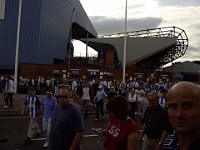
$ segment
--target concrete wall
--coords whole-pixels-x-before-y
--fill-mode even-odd
[[[178,73],[182,72],[187,73],[198,73],[200,70],[200,65],[198,65],[198,64],[187,61],[188,62],[184,62],[180,63],[182,62],[173,63],[173,66],[168,66],[170,67],[163,68],[163,71],[168,72]]]

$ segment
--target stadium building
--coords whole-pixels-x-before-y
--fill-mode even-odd
[[[122,66],[124,51],[124,33],[120,33],[107,35],[97,39],[97,33],[82,6],[79,0],[11,0],[1,0],[1,9],[5,11],[0,11],[0,49],[1,53],[0,58],[0,70],[9,69],[14,70],[15,64],[15,56],[19,6],[19,2],[22,1],[21,14],[20,34],[19,39],[19,57],[20,71],[21,75],[26,75],[35,77],[40,75],[44,76],[56,72],[62,74],[61,77],[65,77],[66,72],[69,68],[69,59],[71,59],[70,74],[78,77],[94,75],[98,77],[102,75],[115,75],[120,79],[122,75]],[[138,31],[127,32],[126,67],[126,73],[130,76],[134,76],[133,74],[140,72],[145,72],[145,70],[149,70],[149,75],[157,69],[159,69],[164,65],[184,55],[188,47],[188,39],[184,30],[178,27],[165,27]],[[71,42],[72,39],[78,39],[95,49],[98,53],[98,57],[93,59],[87,58],[73,58],[73,46]],[[48,66],[46,70],[44,65]]]
[[[47,64],[55,64],[61,61],[65,60],[67,52],[70,48],[73,49],[73,46],[71,46],[71,38],[80,38],[93,37],[93,38],[97,36],[97,32],[95,30],[81,4],[79,0],[23,0],[21,7],[21,22],[20,26],[19,47],[19,63]],[[17,34],[18,21],[19,5],[20,0],[1,0],[1,8],[5,10],[5,11],[1,13],[3,17],[0,21],[0,53],[1,51],[0,60],[0,69],[14,69],[15,63],[16,40]],[[71,28],[73,30],[71,33]]]

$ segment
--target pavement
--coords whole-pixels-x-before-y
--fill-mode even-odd
[[[0,117],[16,116],[20,116],[24,101],[27,95],[25,94],[14,94],[13,97],[13,107],[9,108],[4,108],[5,104],[4,98],[3,94],[0,94]],[[82,101],[79,100],[75,98],[74,97],[72,103],[73,103],[77,106],[78,106],[82,113],[84,114],[84,111]],[[96,110],[95,106],[91,105],[89,105],[89,109],[88,113],[89,115],[91,114],[95,114],[95,110]],[[41,103],[42,98],[46,95],[36,95],[39,97]],[[27,113],[27,108],[25,114],[26,115]]]
[[[44,141],[42,137],[39,141],[35,141],[30,145],[24,145],[24,141],[26,133],[27,123],[28,125],[29,121],[28,117],[19,117],[17,116],[21,116],[21,111],[23,104],[24,101],[27,95],[25,94],[14,94],[13,97],[13,107],[11,108],[4,108],[5,104],[4,97],[3,99],[3,94],[0,94],[0,132],[1,138],[4,138],[9,140],[7,141],[0,141],[0,149],[5,150],[42,150],[42,146],[44,143]],[[95,135],[93,131],[90,129],[95,128],[99,128],[99,127],[103,128],[103,129],[107,127],[109,117],[106,114],[104,120],[96,121],[94,121],[96,108],[94,105],[89,105],[89,112],[88,110],[89,115],[87,119],[84,119],[85,129],[85,133],[84,137],[81,142],[81,149],[84,150],[102,150],[106,149],[103,146],[103,145],[106,139],[104,136],[99,136]],[[82,101],[79,100],[74,98],[73,103],[79,107],[82,113],[84,115],[84,111]],[[138,143],[137,150],[141,150],[142,148],[142,143]],[[136,122],[138,123],[140,130],[141,128],[140,122],[139,118],[136,118]],[[37,95],[41,101],[44,95]],[[42,129],[42,124],[40,121],[38,124],[40,129]],[[44,135],[45,137],[45,135],[42,131],[42,135]]]

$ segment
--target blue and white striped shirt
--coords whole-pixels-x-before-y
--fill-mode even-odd
[[[38,97],[34,95],[33,97],[29,96],[27,96],[24,102],[24,106],[25,104],[28,108],[28,114],[30,118],[34,118],[38,116],[39,108],[39,107],[41,104]]]

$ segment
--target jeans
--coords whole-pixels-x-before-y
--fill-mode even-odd
[[[89,99],[84,99],[83,102],[84,110],[88,110],[88,107]]]
[[[51,118],[47,119],[43,118],[43,129],[45,132],[47,136],[46,142],[49,142],[50,131],[51,127]]]
[[[85,116],[87,119],[88,113],[88,109],[89,99],[84,99],[83,102],[83,104],[85,112]]]

